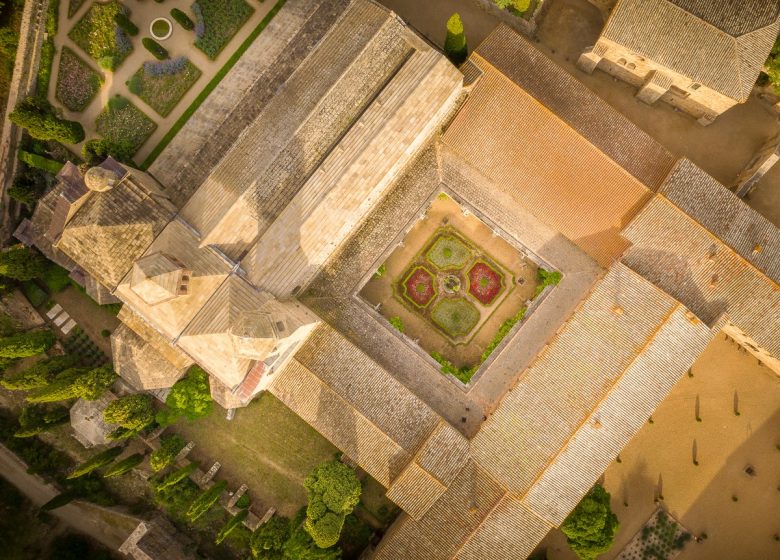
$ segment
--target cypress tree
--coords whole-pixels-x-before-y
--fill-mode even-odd
[[[34,356],[43,353],[53,345],[55,337],[51,331],[46,330],[44,331],[35,331],[22,333],[2,338],[0,338],[0,358],[20,358]]]
[[[75,144],[81,142],[85,137],[84,129],[80,123],[59,118],[54,112],[53,107],[44,99],[33,97],[29,97],[18,105],[9,116],[10,121],[27,130],[31,137],[42,140],[54,140],[67,144]]]
[[[10,375],[0,380],[0,386],[10,390],[28,390],[43,387],[52,382],[55,376],[66,368],[73,366],[77,360],[74,356],[67,355],[65,356],[57,356],[39,361],[26,369],[14,375]]]
[[[36,252],[29,248],[19,244],[11,247],[0,252],[0,275],[22,281],[29,280],[40,277],[46,272],[46,259]]]
[[[458,65],[462,64],[466,59],[468,55],[468,50],[466,38],[463,25],[459,13],[454,13],[449,19],[447,23],[447,32],[444,47],[444,52],[453,64]]]

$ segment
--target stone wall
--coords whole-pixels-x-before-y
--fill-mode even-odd
[[[4,242],[11,237],[14,225],[10,215],[10,200],[6,192],[11,183],[16,172],[17,164],[16,152],[21,136],[22,131],[8,120],[7,116],[20,101],[32,93],[36,84],[37,74],[40,63],[41,49],[45,35],[45,25],[49,0],[26,0],[19,35],[19,41],[13,74],[10,86],[2,132],[0,136],[0,191],[2,198],[3,218],[0,233],[0,241]]]

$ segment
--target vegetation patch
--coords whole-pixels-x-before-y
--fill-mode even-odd
[[[148,138],[156,128],[156,124],[125,97],[117,96],[112,98],[96,120],[96,129],[106,140],[117,145],[126,146],[134,153]]]
[[[96,72],[73,51],[65,45],[61,55],[55,96],[67,109],[78,112],[83,111],[93,99],[102,86],[102,77]]]
[[[490,265],[483,261],[479,261],[472,266],[468,273],[469,283],[469,293],[484,305],[491,305],[501,291],[503,287],[503,275],[493,269]]]
[[[232,38],[251,16],[255,10],[243,0],[198,0],[192,4],[192,10],[196,17],[195,26],[196,37],[195,46],[204,52],[210,59],[215,59]]]
[[[185,57],[180,57],[158,62],[147,62],[133,75],[128,83],[129,90],[137,95],[160,115],[165,117],[173,110],[186,93],[201,76],[201,71]]]
[[[434,277],[425,267],[420,266],[413,269],[407,276],[403,283],[403,291],[404,297],[414,305],[418,307],[426,307],[436,295],[436,289],[434,283]]]
[[[431,312],[431,318],[436,325],[452,338],[458,338],[469,334],[479,321],[480,317],[480,312],[475,306],[462,297],[441,299],[434,307]]]
[[[440,269],[445,270],[457,269],[462,267],[467,263],[471,256],[471,252],[470,248],[454,235],[445,234],[438,237],[434,242],[426,254],[427,259],[435,266]]]
[[[74,42],[94,59],[104,70],[115,71],[133,50],[131,39],[126,32],[116,23],[115,16],[120,13],[128,15],[128,10],[118,0],[113,0],[106,4],[95,2],[86,13],[76,24],[68,35]]]

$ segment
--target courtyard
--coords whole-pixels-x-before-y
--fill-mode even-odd
[[[658,507],[663,507],[700,541],[690,540],[678,557],[682,560],[714,560],[738,558],[774,558],[780,555],[780,541],[775,539],[780,533],[777,512],[780,508],[780,438],[780,381],[774,373],[721,332],[652,415],[652,423],[647,423],[604,474],[604,485],[611,494],[613,510],[621,523],[613,547],[601,559],[615,559]],[[576,560],[559,530],[553,530],[543,543],[551,560]]]
[[[402,336],[441,364],[443,373],[451,373],[466,383],[492,351],[516,324],[521,322],[529,305],[543,290],[547,271],[539,264],[541,260],[526,248],[511,244],[475,215],[443,192],[433,198],[423,216],[412,225],[401,240],[360,290],[358,295],[385,319],[386,326],[398,330]]]
[[[48,90],[48,99],[61,110],[65,118],[78,121],[84,126],[87,141],[101,137],[121,147],[138,163],[144,161],[175,127],[180,119],[185,120],[226,70],[235,62],[234,58],[264,27],[275,8],[275,2],[256,2],[252,0],[169,0],[163,3],[134,0],[62,0],[59,5],[57,33],[53,40],[56,48]],[[147,46],[149,41],[155,41],[158,46]]]

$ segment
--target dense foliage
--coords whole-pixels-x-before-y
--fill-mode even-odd
[[[158,472],[163,470],[174,463],[175,459],[178,454],[186,445],[185,440],[177,434],[171,435],[160,437],[160,447],[151,454],[150,461],[150,466],[153,471]]]
[[[92,369],[82,368],[73,368],[67,369],[57,375],[55,379],[48,385],[31,391],[26,398],[28,402],[36,403],[53,402],[75,398],[83,398],[89,400],[95,400],[101,397],[116,380],[116,375],[109,366],[103,366]]]
[[[137,432],[149,425],[154,421],[154,411],[152,405],[152,397],[147,394],[134,394],[121,397],[111,402],[104,410],[103,415],[105,422],[117,425],[126,430]]]
[[[25,163],[27,166],[45,171],[55,176],[62,168],[63,164],[54,160],[27,151],[23,149],[19,149],[18,154],[19,160]]]
[[[45,100],[33,97],[28,97],[17,106],[8,117],[14,123],[27,130],[31,137],[42,140],[54,140],[66,144],[75,144],[81,142],[85,136],[84,129],[80,123],[59,118],[55,113],[51,105]]]
[[[282,554],[283,546],[290,536],[289,520],[280,516],[275,515],[264,524],[259,527],[253,532],[250,543],[250,549],[255,560],[280,560],[283,558]]]
[[[28,405],[22,409],[19,418],[20,429],[13,435],[18,438],[25,438],[34,436],[51,429],[57,426],[68,422],[70,417],[68,408],[60,405]]]
[[[92,139],[84,143],[82,150],[82,156],[88,166],[92,166],[99,165],[109,156],[123,163],[132,164],[132,159],[134,151],[133,146],[126,142],[113,142],[103,139]]]
[[[105,140],[109,146],[121,147],[123,151],[126,150],[133,153],[143,144],[156,128],[156,124],[139,109],[125,98],[117,95],[111,98],[105,108],[96,119],[96,130]]]
[[[459,13],[454,13],[449,19],[447,23],[447,30],[444,47],[444,52],[453,64],[458,65],[462,64],[466,59],[468,55],[468,50],[466,38],[462,22]]]
[[[223,480],[215,483],[209,488],[201,493],[192,503],[187,512],[187,517],[192,523],[205,514],[217,501],[227,487],[227,482]]]
[[[45,273],[47,262],[45,258],[35,251],[23,245],[19,244],[0,251],[0,275],[22,281],[40,277]]]
[[[104,4],[95,2],[81,19],[74,26],[68,35],[83,51],[88,53],[105,70],[114,71],[133,50],[132,43],[126,31],[117,24],[114,18],[119,13],[128,14],[127,10],[118,0],[113,0]]]
[[[54,380],[55,376],[64,370],[73,366],[77,362],[76,358],[70,355],[57,356],[41,360],[21,371],[12,375],[4,376],[0,381],[0,385],[6,389],[11,390],[29,390],[45,386]]]
[[[174,487],[188,477],[197,470],[199,465],[194,462],[192,462],[187,465],[169,474],[160,482],[156,483],[155,488],[156,490],[161,491]]]
[[[762,73],[759,77],[759,82],[763,76],[770,83],[771,83],[777,94],[780,95],[780,38],[778,38],[773,46],[767,59],[764,65],[764,69]]]
[[[243,510],[231,518],[222,528],[219,532],[215,540],[215,544],[219,544],[241,525],[248,516],[248,510]]]
[[[78,112],[83,111],[91,102],[102,86],[102,77],[96,72],[73,51],[66,46],[64,46],[61,54],[55,95],[57,100],[70,110]]]
[[[196,37],[195,46],[201,50],[211,59],[215,59],[236,33],[252,15],[254,9],[243,0],[198,0],[192,4],[192,10],[196,18],[195,29]]]
[[[0,338],[0,358],[20,358],[34,356],[43,353],[53,345],[55,338],[52,332],[47,329],[42,331],[34,331],[17,334],[6,337]]]
[[[539,295],[547,286],[556,285],[562,280],[562,274],[558,271],[549,271],[539,267],[537,275],[539,281],[535,293],[535,297]]]
[[[153,39],[148,37],[144,37],[142,41],[143,46],[156,58],[159,60],[163,60],[169,58],[169,54],[168,51]]]
[[[304,526],[306,530],[320,548],[329,548],[338,542],[345,518],[360,501],[361,485],[353,470],[339,461],[335,460],[316,466],[303,481],[308,493],[308,503],[306,511],[306,520]]]
[[[619,525],[616,515],[610,510],[610,495],[600,484],[596,484],[569,515],[559,529],[566,535],[568,544],[578,557],[584,560],[594,560],[601,554],[610,549]]]
[[[193,366],[185,377],[174,384],[165,402],[168,409],[161,411],[156,420],[162,425],[169,424],[182,415],[190,421],[206,416],[211,412],[213,405],[210,391],[208,375],[199,366]]]
[[[195,25],[191,18],[188,16],[181,10],[177,8],[173,8],[170,12],[170,14],[174,20],[186,30],[193,30]]]
[[[103,474],[104,478],[120,476],[128,472],[143,462],[144,458],[144,455],[139,453],[135,453],[122,460],[117,462],[109,467]]]
[[[131,36],[136,36],[139,32],[138,28],[130,19],[126,13],[119,11],[114,16],[114,20],[118,27],[122,29],[126,33]]]
[[[69,479],[78,478],[85,475],[114,461],[115,458],[122,453],[123,448],[119,446],[115,447],[111,447],[94,455],[79,465],[75,467],[67,477]]]
[[[503,9],[507,9],[516,13],[521,14],[525,12],[530,7],[531,0],[493,0],[494,3],[499,7]]]

